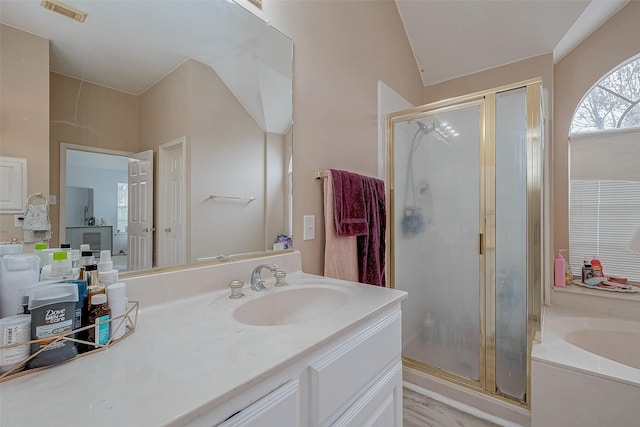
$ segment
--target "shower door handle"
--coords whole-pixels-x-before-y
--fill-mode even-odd
[[[479,235],[479,253],[480,255],[484,255],[485,250],[484,245],[484,235],[485,234],[481,233]]]

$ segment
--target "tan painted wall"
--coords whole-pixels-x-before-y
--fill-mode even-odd
[[[568,247],[568,137],[571,121],[578,104],[594,84],[610,71],[628,59],[640,53],[640,1],[631,1],[622,9],[589,37],[555,65],[554,72],[555,77],[553,167],[554,183],[552,192],[553,200],[553,216],[555,227],[553,242],[555,249]]]
[[[51,194],[60,195],[60,142],[129,152],[138,152],[138,100],[136,96],[59,74],[50,72],[50,113],[51,117],[49,153],[49,186]],[[60,204],[50,207],[50,214],[53,228],[58,236]],[[60,242],[54,237],[51,247],[57,247]]]
[[[315,1],[283,0],[264,2],[263,9],[273,25],[294,40],[294,170],[294,247],[302,251],[303,271],[319,274],[323,273],[324,230],[322,215],[322,183],[313,179],[314,170],[331,168],[346,169],[372,176],[377,175],[377,83],[380,79],[416,106],[421,103],[423,89],[418,69],[394,2],[390,0],[380,1]],[[303,241],[303,215],[316,215],[316,240]]]
[[[553,53],[549,53],[480,72],[424,87],[424,94],[423,103],[427,104],[433,102],[464,95],[534,78],[542,77],[544,87],[551,91],[553,87]]]
[[[1,106],[0,129],[0,156],[27,158],[27,195],[37,192],[49,195],[49,40],[0,24],[0,98]],[[12,236],[16,236],[22,241],[22,230],[14,228],[13,214],[0,214],[0,242],[3,243]]]
[[[184,136],[186,140],[186,156],[187,164],[191,154],[190,145],[191,134],[190,127],[190,111],[189,106],[190,94],[189,90],[190,68],[190,61],[186,61],[139,96],[139,151],[154,150],[154,222],[155,226],[153,262],[156,263],[157,238],[159,231],[165,227],[158,223],[157,192],[159,183],[158,168],[158,146]],[[189,200],[190,179],[187,173],[186,186],[187,198],[186,217],[190,218],[190,207]],[[186,259],[189,260],[190,248],[190,230],[187,223],[186,247],[187,251]]]
[[[152,150],[157,151],[158,146],[184,136],[190,138],[189,102],[190,98],[189,88],[190,70],[190,61],[186,61],[139,96],[139,151]]]
[[[213,70],[208,66],[196,61],[191,61],[191,87],[192,96],[190,101],[191,121],[191,259],[229,253],[247,252],[264,250],[264,151],[265,137],[263,131]],[[209,194],[237,197],[256,197],[256,201],[250,203],[234,201],[216,200],[205,201]]]
[[[187,140],[187,219],[187,261],[192,262],[201,257],[210,257],[225,253],[247,252],[264,250],[264,168],[265,140],[264,133],[215,72],[208,66],[198,61],[188,60],[140,96],[140,150],[152,149],[157,154],[159,145],[185,136]],[[243,197],[255,196],[257,201],[250,203],[218,200],[205,201],[209,194]],[[160,230],[165,226],[158,223],[156,210],[156,229]],[[156,189],[158,183],[156,172]]]

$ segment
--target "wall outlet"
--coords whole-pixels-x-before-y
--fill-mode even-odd
[[[315,215],[305,215],[304,218],[304,227],[303,240],[314,240],[315,238]]]
[[[49,195],[48,200],[49,201],[49,205],[56,205],[57,203],[57,199],[56,195]]]
[[[22,215],[17,214],[19,215],[14,215],[14,227],[19,228],[23,228],[24,216]]]

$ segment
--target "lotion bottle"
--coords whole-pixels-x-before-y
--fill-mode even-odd
[[[565,274],[566,262],[564,258],[560,252],[564,250],[559,249],[556,256],[554,264],[554,287],[565,287]]]
[[[102,250],[100,253],[100,260],[98,263],[99,281],[106,287],[117,282],[118,282],[118,270],[113,268],[113,263],[111,259],[111,250]]]

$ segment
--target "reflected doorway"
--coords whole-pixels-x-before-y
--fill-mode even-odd
[[[135,154],[127,152],[118,151],[65,143],[61,143],[60,154],[60,216],[59,223],[62,236],[73,249],[80,249],[80,244],[89,244],[97,260],[101,250],[110,250],[114,267],[120,271],[133,271],[133,266],[130,259],[131,247],[129,235],[132,192],[128,177]],[[148,251],[145,252],[145,268],[151,268],[152,244],[153,238],[149,238]],[[152,223],[152,210],[146,223]],[[149,235],[152,236],[153,226],[149,226]]]

